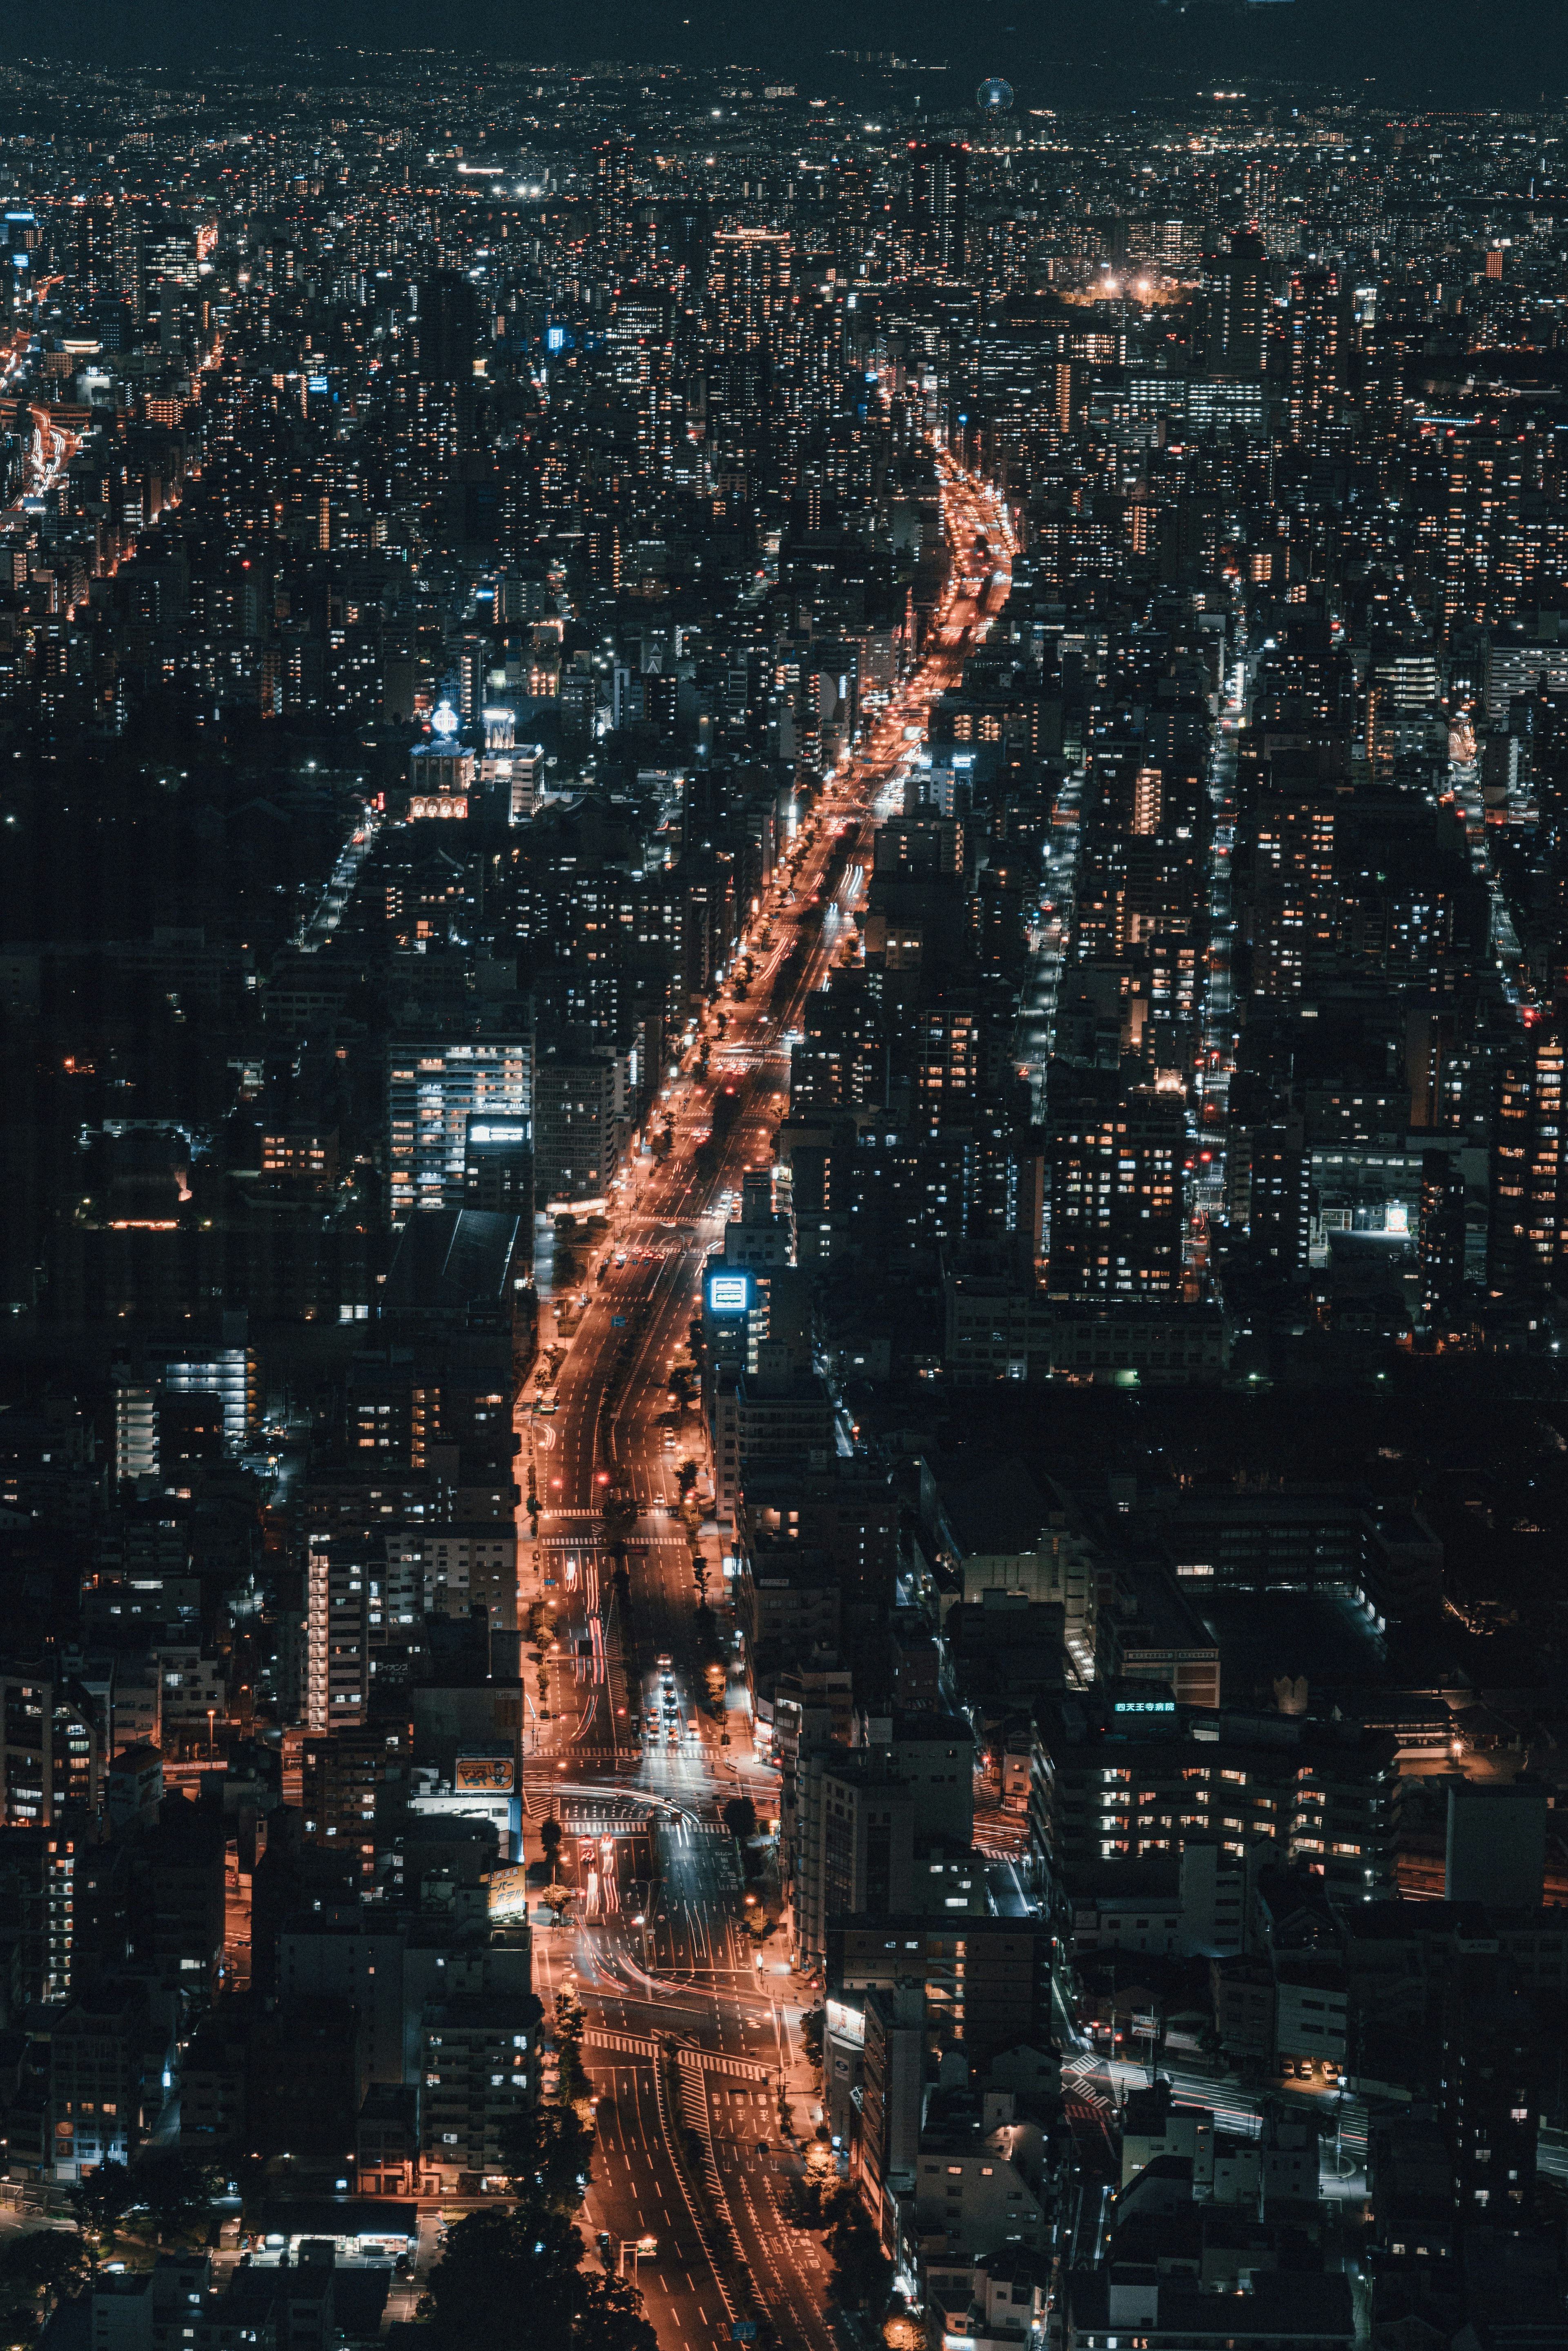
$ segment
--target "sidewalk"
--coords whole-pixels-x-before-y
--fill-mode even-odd
[[[809,1995],[802,2001],[798,1982],[785,1959],[770,1959],[766,1945],[762,1979],[768,1982],[783,2023],[787,2057],[784,2096],[791,2110],[791,2127],[797,2147],[810,2142],[825,2114],[818,2071],[804,2055],[800,2033],[800,2018],[815,2003]]]

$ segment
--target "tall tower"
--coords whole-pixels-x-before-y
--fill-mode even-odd
[[[1331,268],[1296,270],[1291,278],[1287,321],[1288,347],[1288,410],[1291,438],[1308,448],[1320,449],[1332,419],[1343,360],[1342,294],[1337,273]]]
[[[1446,475],[1442,551],[1442,606],[1445,632],[1450,635],[1469,621],[1485,625],[1513,620],[1518,611],[1523,584],[1521,502],[1525,486],[1525,445],[1517,433],[1479,423],[1446,433]]]
[[[419,285],[417,328],[420,377],[429,384],[471,385],[477,337],[477,309],[476,290],[471,281],[459,271],[437,270],[422,277]]]
[[[1555,1022],[1542,1021],[1527,1026],[1505,1058],[1500,1078],[1491,1159],[1488,1282],[1492,1295],[1527,1293],[1561,1282],[1565,1249],[1562,1125],[1564,1105],[1564,1045]]]
[[[914,256],[917,265],[945,274],[961,273],[967,258],[967,202],[968,147],[960,143],[939,144],[910,142],[910,207]]]
[[[610,252],[620,256],[629,251],[632,241],[634,190],[633,177],[634,142],[622,136],[612,136],[594,149],[595,219],[600,241]]]
[[[1456,1326],[1463,1308],[1466,1244],[1466,1182],[1458,1157],[1444,1150],[1430,1150],[1423,1153],[1418,1243],[1423,1309],[1428,1323],[1444,1332]]]
[[[790,293],[790,243],[787,233],[754,228],[722,232],[714,238],[711,279],[715,289],[719,347],[727,358],[765,355],[771,360],[779,354]]]
[[[872,242],[873,197],[870,172],[864,165],[844,161],[834,161],[829,181],[832,215],[832,250],[835,271],[840,279],[853,280],[862,276]]]
[[[1262,374],[1265,363],[1268,308],[1267,253],[1261,237],[1253,227],[1233,232],[1228,253],[1222,265],[1213,299],[1208,361],[1213,371],[1238,378],[1257,378]]]

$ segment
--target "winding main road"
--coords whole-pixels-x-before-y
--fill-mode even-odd
[[[775,1941],[752,1938],[737,1849],[718,1813],[737,1787],[769,1818],[777,1781],[754,1757],[743,1705],[709,1711],[690,1543],[676,1511],[676,1464],[708,1454],[699,1415],[678,1408],[668,1378],[698,1304],[700,1275],[747,1167],[767,1165],[789,1092],[788,1033],[844,940],[868,872],[876,803],[906,764],[935,696],[959,683],[965,658],[1005,596],[1006,572],[979,598],[963,592],[982,529],[995,552],[1011,547],[1004,511],[987,488],[940,457],[954,580],[918,668],[834,773],[778,872],[753,929],[773,934],[768,950],[742,938],[757,967],[747,1001],[729,1006],[727,1034],[708,1039],[708,1076],[688,1062],[665,1092],[674,1143],[663,1163],[644,1157],[623,1179],[610,1236],[582,1281],[549,1416],[521,1400],[518,1428],[532,1451],[542,1512],[538,1543],[522,1542],[521,1604],[547,1598],[556,1610],[549,1706],[527,1722],[525,1782],[530,1812],[557,1811],[580,1893],[567,1925],[538,1931],[536,1984],[548,2007],[560,1983],[571,1982],[587,2009],[586,2062],[598,2096],[598,2137],[586,2219],[637,2278],[663,2347],[691,2351],[728,2341],[736,2308],[671,2145],[677,2119],[695,2133],[712,2199],[727,2214],[757,2292],[788,2351],[831,2351],[826,2257],[819,2239],[783,2221],[780,2191],[819,2114],[799,2032],[805,1995]],[[615,1597],[601,1512],[611,1490],[636,1506],[627,1535],[630,1604]],[[711,1527],[703,1539],[721,1652],[732,1647],[720,1553]],[[699,1157],[718,1086],[738,1091],[737,1116],[714,1153]],[[673,1674],[676,1711],[664,1708],[663,1672]],[[658,2250],[639,2261],[636,2241],[651,2235]],[[660,2052],[678,2044],[674,2077]],[[647,1742],[632,1731],[640,1708]]]

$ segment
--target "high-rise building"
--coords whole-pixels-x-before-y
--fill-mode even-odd
[[[1185,1123],[1181,1096],[1138,1087],[1124,1088],[1118,1072],[1071,1069],[1059,1062],[1048,1091],[1051,1207],[1049,1286],[1054,1293],[1169,1294],[1180,1289]]]
[[[172,219],[166,219],[148,225],[141,234],[141,256],[144,277],[149,288],[162,284],[193,291],[199,281],[198,233],[191,224]]]
[[[1455,1155],[1440,1150],[1428,1150],[1422,1156],[1418,1242],[1423,1311],[1428,1326],[1443,1332],[1456,1327],[1462,1310],[1465,1276],[1466,1236],[1466,1180],[1460,1162]]]
[[[75,246],[67,258],[78,305],[95,318],[111,315],[111,306],[123,303],[137,316],[141,315],[142,242],[141,207],[133,205],[89,204],[72,208],[70,217]],[[180,258],[190,263],[189,284],[196,282],[193,252]],[[175,274],[172,256],[165,255],[166,274]]]
[[[423,2027],[420,2110],[426,2181],[439,2181],[441,2192],[452,2194],[462,2179],[503,2179],[507,2159],[507,2125],[538,2097],[542,2005],[531,1991],[455,1996],[425,2011]]]
[[[1521,608],[1528,534],[1521,529],[1521,505],[1526,492],[1527,446],[1517,431],[1480,423],[1448,430],[1445,436],[1441,559],[1441,601],[1445,632],[1450,638],[1468,624],[1492,625],[1514,620]]]
[[[587,1033],[570,1032],[540,1036],[536,1075],[535,1126],[537,1185],[545,1200],[583,1201],[604,1197],[619,1166],[628,1131],[628,1055]]]
[[[50,1826],[66,1807],[79,1807],[91,1815],[98,1813],[103,1764],[103,1742],[93,1701],[78,1682],[57,1677],[46,1669],[33,1673],[10,1666],[0,1672],[0,1796],[6,1827]]]
[[[888,1046],[881,1008],[863,987],[841,985],[813,992],[807,998],[801,1019],[801,1040],[792,1050],[790,1065],[790,1099],[792,1109],[884,1108],[888,1096]]]
[[[157,1386],[150,1380],[132,1378],[129,1366],[120,1366],[114,1374],[115,1475],[117,1485],[156,1478],[160,1468]]]
[[[368,1707],[370,1673],[369,1593],[372,1567],[367,1548],[351,1539],[313,1531],[307,1557],[305,1645],[301,1716],[308,1730],[324,1732],[362,1722]]]
[[[525,1249],[531,1240],[534,1194],[531,1121],[483,1115],[468,1119],[465,1149],[465,1204],[468,1208],[516,1217],[522,1222]]]
[[[329,1730],[306,1736],[301,1746],[303,1833],[307,1842],[338,1853],[354,1878],[366,1883],[374,1877],[376,1807],[383,1791],[390,1791],[389,1801],[401,1810],[408,1792],[408,1771],[413,1750],[413,1728],[408,1721],[381,1721],[335,1726]]]
[[[825,1957],[828,1923],[850,1914],[886,1915],[912,1908],[915,1822],[915,1793],[895,1771],[886,1750],[837,1751],[804,1759],[798,1788],[799,1813],[791,1858],[794,1943],[803,1963],[815,1966]]]
[[[431,385],[463,385],[472,383],[478,335],[477,295],[472,281],[460,271],[442,269],[428,273],[419,280],[415,329],[421,381]]]
[[[873,209],[877,201],[873,193],[871,172],[866,165],[841,160],[831,166],[829,187],[832,214],[832,252],[835,275],[841,280],[855,280],[864,276],[873,235]]]
[[[920,1124],[933,1133],[973,1119],[981,1086],[982,1020],[975,1010],[940,1003],[922,1008],[915,1016],[904,1046]]]
[[[1210,303],[1208,360],[1211,371],[1239,378],[1260,377],[1265,365],[1269,313],[1269,284],[1266,249],[1261,236],[1251,227],[1233,231],[1229,251],[1220,265]]]
[[[1249,1233],[1254,1257],[1260,1270],[1278,1280],[1302,1283],[1308,1276],[1311,1228],[1311,1164],[1300,1116],[1284,1115],[1254,1131],[1251,1138]]]
[[[533,1114],[533,1040],[525,1024],[486,1023],[490,1033],[477,1035],[408,1034],[391,1040],[388,1092],[390,1200],[392,1223],[400,1227],[413,1210],[466,1206],[469,1134],[472,1122],[527,1122]]]
[[[1557,1023],[1540,1019],[1526,1027],[1504,1059],[1500,1073],[1492,1142],[1488,1280],[1493,1295],[1552,1286],[1560,1274],[1564,1254],[1563,1181],[1563,1152],[1564,1046]]]
[[[914,1908],[915,1836],[944,1838],[959,1850],[968,1849],[973,1832],[973,1733],[967,1719],[934,1712],[876,1718],[871,1725],[873,1743],[851,1750],[834,1745],[801,1756],[787,1859],[795,1943],[802,1960],[814,1966],[825,1959],[831,1924],[845,1917],[894,1915]]]
[[[1433,650],[1388,648],[1373,658],[1367,687],[1366,736],[1367,757],[1375,776],[1382,779],[1392,774],[1396,758],[1404,751],[1424,747],[1431,739],[1441,686],[1437,657]]]
[[[1529,2217],[1534,2202],[1545,2022],[1519,1977],[1517,1962],[1504,1953],[1456,1953],[1450,1960],[1444,2001],[1441,2111],[1453,2163],[1456,2208],[1463,2226],[1517,2230]]]
[[[156,1375],[163,1395],[209,1396],[215,1399],[225,1450],[234,1457],[242,1450],[257,1416],[256,1357],[247,1343],[245,1314],[224,1315],[222,1333],[211,1343],[149,1347],[146,1352],[146,1368]]]
[[[779,354],[790,299],[791,265],[790,239],[787,233],[749,227],[722,232],[714,238],[711,271],[719,353],[726,358],[762,355],[774,360]]]
[[[628,139],[612,135],[594,148],[594,197],[597,232],[601,245],[615,257],[624,256],[631,248],[633,227],[634,187],[634,144]]]
[[[1332,422],[1344,360],[1345,327],[1343,295],[1337,272],[1331,268],[1300,268],[1292,275],[1286,319],[1289,432],[1294,441],[1312,449],[1322,448]]]
[[[147,1985],[140,1980],[120,1977],[97,1984],[52,2018],[49,2029],[50,2107],[52,2118],[54,2180],[68,2183],[80,2179],[105,2161],[127,2164],[141,2139],[143,2114],[161,2101],[144,2074],[152,2032]]]
[[[80,1917],[78,1875],[89,1847],[83,1834],[68,1833],[58,1823],[35,1826],[38,1814],[25,1790],[21,1803],[6,1803],[5,1836],[0,1841],[0,1900],[18,1942],[17,1981],[22,2004],[63,2000],[69,1991],[78,1922]],[[13,1693],[8,1687],[4,1693],[8,1702]]]
[[[1385,1898],[1393,1886],[1398,1778],[1393,1733],[1284,1717],[1277,1739],[1254,1740],[1244,1718],[1216,1734],[1212,1712],[1191,1713],[1135,1683],[1095,1686],[1101,1694],[1086,1711],[1076,1700],[1036,1699],[1037,1735],[1031,1799],[1031,1836],[1040,1871],[1069,1882],[1094,1864],[1181,1854],[1193,1828],[1205,1839],[1218,1829],[1222,1855],[1289,1863],[1322,1880],[1327,1891],[1356,1903]]]
[[[920,2135],[926,2094],[927,2018],[925,1984],[905,1982],[868,1990],[863,1996],[863,2080],[861,2130],[862,2190],[878,2221],[895,2198],[914,2193]]]
[[[969,151],[966,143],[909,142],[909,203],[912,258],[916,266],[943,276],[963,271],[967,255],[967,170]]]

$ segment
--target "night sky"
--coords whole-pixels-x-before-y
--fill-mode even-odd
[[[1014,81],[1021,105],[1189,98],[1205,80],[1249,85],[1249,95],[1329,84],[1385,102],[1455,106],[1560,103],[1568,90],[1568,10],[1537,0],[1098,0],[1092,8],[1041,9],[1006,0],[956,9],[946,0],[809,0],[764,9],[716,0],[605,0],[591,9],[568,11],[467,0],[346,0],[328,13],[312,0],[274,0],[261,7],[224,0],[91,0],[47,25],[47,49],[110,65],[195,63],[220,46],[317,43],[324,73],[339,43],[443,47],[541,61],[610,58],[776,66],[810,78],[813,90],[855,95],[854,70],[829,52],[860,46],[949,65],[961,80],[997,71]]]

